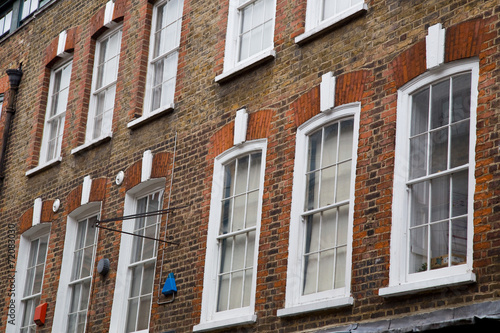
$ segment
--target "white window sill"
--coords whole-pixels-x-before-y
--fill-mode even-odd
[[[193,327],[193,332],[201,332],[230,327],[242,325],[252,324],[256,322],[257,317],[254,313],[254,315],[246,315],[228,319],[213,321],[201,323]]]
[[[165,114],[170,111],[174,111],[174,104],[172,103],[165,107],[149,113],[138,118],[132,121],[131,121],[127,124],[127,128],[133,129],[132,128],[138,127],[159,116]]]
[[[417,293],[423,291],[435,289],[472,283],[476,282],[476,277],[474,273],[468,271],[467,273],[445,277],[438,278],[429,280],[425,280],[397,285],[379,289],[379,295],[381,296],[388,297],[405,295]]]
[[[221,83],[240,74],[245,71],[250,69],[262,63],[275,58],[276,57],[276,53],[274,49],[269,49],[263,51],[252,57],[243,61],[230,69],[226,70],[221,74],[215,77],[215,82]]]
[[[316,311],[331,309],[335,308],[339,308],[353,305],[354,302],[353,297],[341,297],[343,298],[338,298],[320,301],[312,303],[287,307],[283,309],[279,309],[277,312],[277,317],[284,317]]]
[[[112,133],[108,133],[100,137],[87,142],[71,150],[71,154],[76,154],[81,152],[85,150],[103,143],[108,141],[112,138]]]
[[[360,15],[366,12],[368,8],[367,4],[361,3],[341,13],[322,22],[316,26],[308,30],[304,33],[300,35],[295,38],[295,43],[300,44],[304,43],[314,38],[318,35],[327,31],[330,29],[342,24],[346,19],[349,19],[355,16]]]
[[[54,165],[58,164],[62,161],[62,157],[59,156],[59,157],[44,163],[32,169],[28,170],[25,174],[27,176],[31,176]]]

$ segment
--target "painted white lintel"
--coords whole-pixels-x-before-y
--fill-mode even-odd
[[[90,198],[90,194],[92,181],[89,175],[88,175],[84,177],[83,182],[81,200],[81,205],[84,205],[88,203]]]
[[[40,198],[36,198],[34,202],[33,212],[32,225],[33,226],[40,224],[41,219],[42,203],[42,199]]]
[[[61,57],[62,56],[65,54],[65,48],[67,37],[67,31],[65,30],[59,34],[58,41],[57,56]]]
[[[427,69],[433,68],[440,65],[444,63],[445,43],[445,29],[443,29],[440,23],[438,23],[428,28],[428,34],[426,37],[426,59]]]
[[[233,143],[235,146],[244,143],[246,140],[247,129],[248,123],[248,113],[247,113],[245,108],[242,108],[236,112],[236,115],[234,129],[234,138]]]
[[[152,166],[153,160],[153,155],[150,150],[146,150],[143,154],[142,164],[141,175],[141,182],[144,182],[150,179],[151,177]]]
[[[329,72],[322,75],[322,80],[320,86],[320,111],[323,112],[329,110],[333,108],[335,103],[335,89],[336,77],[331,73],[333,72]]]

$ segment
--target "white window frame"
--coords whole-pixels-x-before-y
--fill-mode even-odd
[[[11,28],[12,20],[12,12],[13,14],[12,8],[9,10],[1,16],[0,21],[0,36],[1,36],[9,32]]]
[[[101,202],[92,202],[78,208],[68,215],[62,256],[61,271],[56,300],[52,332],[58,333],[67,331],[68,314],[71,301],[71,274],[73,267],[73,255],[75,248],[79,221],[95,216],[99,217],[101,209]],[[96,231],[92,264],[94,264],[98,239],[98,229]],[[93,265],[91,268],[91,291],[93,280]]]
[[[344,20],[367,10],[368,7],[364,0],[343,0],[348,1],[352,4],[348,8],[330,17],[323,20],[321,19],[322,11],[322,2],[325,0],[308,0],[307,3],[305,27],[305,32],[295,38],[295,43],[299,44],[303,42]]]
[[[111,315],[109,331],[113,333],[125,332],[127,323],[125,319],[128,312],[128,301],[132,278],[132,273],[130,268],[132,256],[132,252],[134,236],[123,234],[121,236],[115,287]],[[135,214],[138,199],[148,195],[159,191],[163,192],[165,185],[165,178],[159,178],[146,181],[134,187],[126,193],[124,207],[124,216]],[[122,221],[122,231],[132,233],[134,230],[135,219],[127,219]],[[148,333],[150,328],[135,332]],[[156,242],[155,246],[156,256],[158,243]],[[155,256],[155,267],[157,258]],[[153,293],[155,287],[153,284]],[[155,294],[152,298],[154,301]]]
[[[257,274],[258,248],[260,233],[263,188],[264,183],[267,143],[267,139],[260,139],[247,142],[230,149],[215,158],[214,165],[214,175],[212,187],[207,242],[207,248],[205,266],[200,324],[194,326],[193,331],[199,332],[214,329],[252,323],[256,322],[255,307],[256,281]],[[252,282],[250,301],[250,306],[218,312],[216,311],[217,303],[217,287],[218,283],[217,278],[218,273],[219,251],[218,241],[221,212],[221,203],[223,196],[224,171],[225,165],[239,157],[247,155],[254,152],[262,152],[259,188],[259,198],[257,210],[256,232]]]
[[[26,271],[28,266],[31,243],[31,241],[46,235],[49,236],[47,248],[47,252],[50,245],[50,233],[51,223],[42,223],[36,225],[21,235],[19,243],[19,247],[17,257],[15,280],[15,292],[12,297],[14,299],[16,312],[15,325],[7,324],[6,332],[9,333],[19,332],[23,316],[23,309],[22,302],[26,281]],[[42,281],[41,294],[43,291],[43,278]],[[47,261],[47,254],[45,260],[45,266]],[[45,274],[45,268],[44,270],[44,276]]]
[[[260,0],[247,0],[242,5],[238,5],[240,0],[230,0],[229,4],[225,51],[223,73],[215,78],[215,82],[220,82],[228,78],[233,76],[241,71],[259,64],[275,57],[276,55],[274,48],[274,37],[276,13],[276,1],[274,1],[273,12],[272,42],[270,46],[253,55],[241,60],[238,60],[239,52],[239,40],[241,9]]]
[[[174,108],[174,100],[178,62],[178,58],[182,26],[184,0],[161,0],[156,3],[153,8],[153,15],[149,51],[149,60],[145,98],[143,113],[141,117],[128,123],[127,127],[130,128],[148,119]],[[178,29],[175,36],[169,35],[163,36],[167,39],[175,39],[174,46],[170,49],[154,58],[155,46],[155,41],[157,26],[157,22],[159,7],[164,5],[167,6],[170,1],[178,1],[178,16],[174,24],[178,24]],[[175,66],[175,72],[173,76],[165,81],[172,81],[173,90],[169,94],[167,100],[160,104],[158,108],[153,109],[153,96],[154,82],[156,74],[155,69],[155,64],[171,56],[176,57]]]
[[[352,259],[352,237],[354,206],[354,197],[356,166],[356,160],[358,145],[359,122],[360,116],[360,103],[351,103],[331,109],[312,118],[300,126],[297,131],[292,196],[292,202],[290,226],[289,247],[285,308],[278,310],[278,315],[283,317],[308,312],[330,308],[334,308],[352,305],[353,301],[350,288]],[[330,124],[353,118],[352,159],[350,181],[348,222],[345,277],[345,287],[314,293],[307,295],[302,295],[301,288],[303,281],[303,256],[305,224],[301,222],[304,211],[304,205],[306,193],[306,177],[309,136],[313,133]]]
[[[107,32],[96,41],[96,46],[93,71],[92,88],[87,119],[86,136],[86,141],[85,146],[91,145],[104,139],[112,136],[112,127],[114,108],[116,100],[116,87],[120,64],[119,60],[121,52],[122,36],[122,27],[121,25]],[[119,34],[119,39],[118,52],[116,55],[118,59],[115,70],[115,79],[109,82],[98,89],[97,88],[97,82],[99,74],[98,68],[102,42],[115,34]],[[115,92],[115,97],[113,101],[113,108],[111,111],[108,127],[105,127],[104,116],[101,126],[100,135],[94,138],[94,130],[95,118],[98,100],[98,94],[114,86]],[[109,73],[103,73],[103,77],[109,76]]]
[[[408,83],[398,90],[394,184],[392,211],[392,229],[391,234],[389,286],[378,291],[381,296],[390,296],[414,293],[419,291],[473,282],[475,281],[475,275],[472,271],[474,224],[473,226],[475,176],[476,113],[478,93],[479,65],[476,58],[446,64],[425,73]],[[471,92],[468,178],[468,209],[467,252],[465,264],[408,274],[409,265],[408,254],[408,242],[407,225],[409,218],[408,208],[409,193],[407,189],[409,162],[409,141],[408,136],[410,125],[411,96],[420,89],[440,80],[465,72],[471,72]]]
[[[68,101],[67,95],[63,111],[51,117],[50,113],[54,100],[54,91],[55,75],[70,66],[72,67],[72,60],[68,60],[51,71],[50,84],[47,107],[45,117],[44,127],[40,152],[39,167],[45,166],[61,160],[61,152],[62,138],[64,134],[64,123],[66,110]],[[53,121],[60,118],[57,132],[57,136],[54,157],[52,158],[47,158],[49,134],[51,129],[49,125]],[[66,89],[69,91],[72,68],[69,69],[68,87]]]

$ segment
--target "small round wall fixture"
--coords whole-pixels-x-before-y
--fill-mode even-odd
[[[109,259],[105,258],[103,258],[98,262],[97,269],[98,273],[102,275],[103,276],[107,275],[107,272],[108,274],[110,268],[110,264]]]
[[[121,185],[124,179],[124,173],[123,171],[119,171],[117,175],[116,174],[115,182],[117,185]]]
[[[59,209],[60,207],[60,200],[58,199],[56,199],[53,204],[53,205],[52,209],[55,214]]]

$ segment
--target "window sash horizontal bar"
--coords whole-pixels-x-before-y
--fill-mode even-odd
[[[306,211],[301,214],[302,219],[305,219],[307,216],[312,215],[316,213],[322,212],[331,209],[338,208],[342,206],[347,205],[350,203],[350,199],[346,199],[346,200],[341,201],[334,204],[329,205],[314,209]]]
[[[469,166],[469,163],[450,169],[442,171],[425,176],[410,180],[407,180],[406,183],[407,187],[422,182],[435,179],[440,177],[442,176],[449,175],[453,173],[456,173],[461,171],[468,170]]]
[[[255,226],[248,228],[223,234],[220,235],[215,239],[219,240],[242,234],[248,233],[256,230],[256,226]]]

